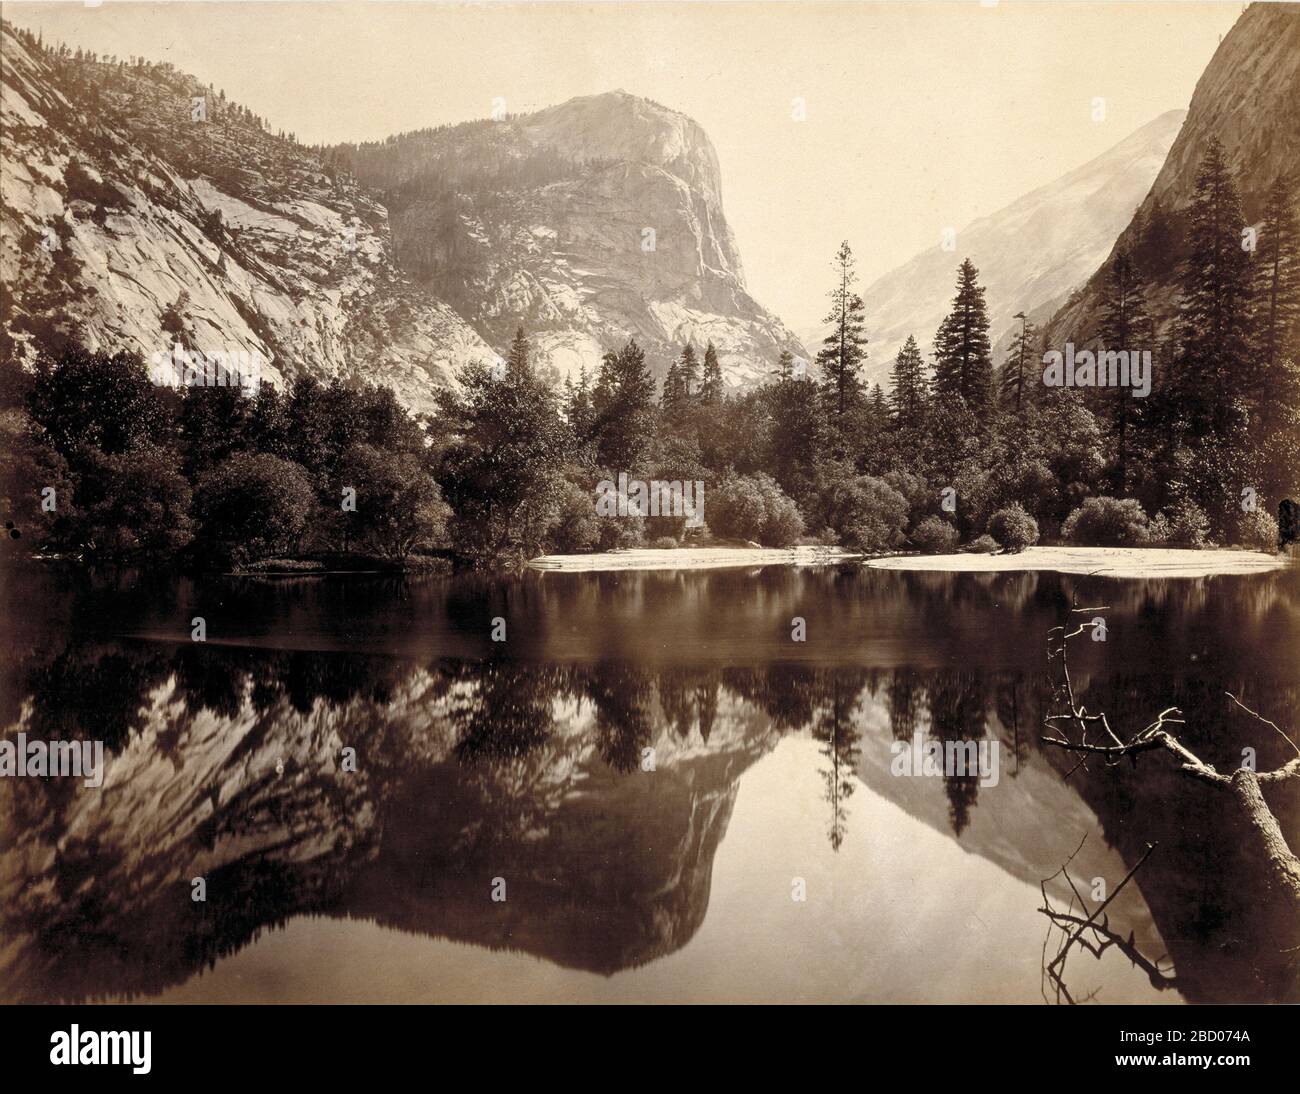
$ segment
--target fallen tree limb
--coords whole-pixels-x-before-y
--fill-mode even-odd
[[[1261,787],[1300,778],[1300,747],[1296,758],[1272,771],[1258,773],[1246,765],[1226,775],[1199,758],[1165,727],[1184,723],[1180,709],[1173,707],[1164,709],[1151,724],[1124,741],[1114,731],[1104,713],[1089,713],[1076,697],[1068,667],[1068,641],[1084,631],[1082,625],[1071,632],[1060,626],[1049,630],[1048,661],[1059,661],[1062,677],[1061,688],[1069,712],[1047,716],[1044,723],[1059,735],[1042,735],[1043,743],[1081,755],[1080,766],[1086,767],[1086,757],[1097,756],[1112,766],[1127,756],[1135,762],[1141,753],[1162,750],[1171,754],[1179,762],[1179,771],[1205,784],[1230,792],[1244,821],[1249,843],[1246,849],[1260,863],[1269,891],[1276,899],[1292,904],[1296,921],[1300,923],[1300,860],[1290,848],[1262,793]],[[1230,693],[1226,693],[1236,705],[1276,731],[1296,749],[1294,741],[1281,728],[1248,707]],[[1075,740],[1055,729],[1057,723],[1073,724],[1079,732]],[[1109,741],[1090,741],[1091,730],[1099,724]],[[1051,634],[1061,632],[1060,646],[1053,648]]]

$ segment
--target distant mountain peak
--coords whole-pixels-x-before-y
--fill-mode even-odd
[[[956,267],[967,256],[975,263],[986,291],[992,336],[995,344],[1011,332],[1014,314],[1024,311],[1035,323],[1047,318],[1093,272],[1108,253],[1116,235],[1149,190],[1186,116],[1186,111],[1170,110],[1150,121],[1096,157],[958,231],[954,249],[946,252],[939,242],[876,281],[865,290],[870,357],[866,374],[868,381],[886,383],[897,352],[910,334],[927,357],[934,334],[951,304]]]

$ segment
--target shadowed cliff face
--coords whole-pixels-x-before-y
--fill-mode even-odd
[[[1044,331],[1048,345],[1059,346],[1072,339],[1078,345],[1094,342],[1103,305],[1104,278],[1111,259],[1124,246],[1132,251],[1149,285],[1146,300],[1150,314],[1162,328],[1175,316],[1177,307],[1177,275],[1184,256],[1181,243],[1199,166],[1213,137],[1222,143],[1226,162],[1238,187],[1247,224],[1259,224],[1267,190],[1280,173],[1292,171],[1300,155],[1300,3],[1251,3],[1223,40],[1197,84],[1185,120],[1151,188],[1100,269],[1053,317]]]
[[[807,816],[832,861],[887,837],[850,823],[865,798],[915,819],[985,862],[1034,908],[1040,883],[1071,855],[1075,879],[1118,881],[1152,840],[1161,844],[1111,910],[1111,924],[1152,959],[1171,954],[1185,999],[1284,999],[1294,993],[1293,966],[1261,959],[1267,940],[1250,916],[1259,878],[1235,863],[1236,838],[1207,790],[1183,779],[1156,755],[1133,769],[1080,770],[1038,740],[1052,697],[1041,639],[1075,594],[1110,604],[1108,637],[1072,660],[1080,699],[1118,725],[1147,724],[1154,706],[1179,705],[1188,713],[1187,744],[1222,766],[1250,745],[1263,769],[1279,762],[1280,740],[1223,709],[1228,688],[1272,714],[1294,709],[1300,695],[1272,661],[1294,647],[1300,615],[1292,571],[1248,579],[1129,582],[1023,575],[764,573],[533,577],[498,583],[439,579],[214,583],[188,592],[170,581],[52,592],[39,575],[12,592],[0,697],[3,737],[103,739],[108,765],[101,790],[70,779],[0,778],[0,992],[12,1001],[158,994],[301,914],[370,921],[417,936],[534,954],[555,966],[610,976],[680,951],[702,928],[715,884],[713,867],[747,771],[785,735],[798,736],[811,772],[802,789],[762,799],[773,817]],[[927,739],[997,741],[1002,758],[996,786],[971,777],[897,778],[892,747],[919,732]],[[451,646],[458,626],[476,632],[482,611],[506,615],[518,658],[411,658],[411,618],[426,620],[425,648]],[[195,603],[206,604],[214,639],[237,611],[248,646],[111,637],[159,630],[160,617],[189,618]],[[785,634],[796,603],[812,619],[839,620],[806,661],[781,659],[764,633]],[[323,644],[329,617],[385,655],[270,648],[260,630]],[[873,878],[886,899],[915,890],[915,865]],[[907,940],[883,936],[868,943],[906,962]],[[1296,831],[1296,802],[1273,802],[1285,831]],[[989,942],[992,968],[1028,959]],[[728,615],[736,582],[751,592],[744,614]],[[193,878],[205,878],[207,901],[191,901]],[[1048,890],[1064,904],[1071,894],[1060,878]],[[506,900],[492,900],[494,878],[504,879]],[[822,944],[833,961],[843,937]],[[981,908],[979,893],[951,898]],[[263,614],[241,610],[250,595]]]

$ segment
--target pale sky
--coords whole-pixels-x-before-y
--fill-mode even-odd
[[[735,232],[752,294],[796,330],[816,324],[824,311],[831,253],[845,237],[855,250],[863,285],[937,241],[944,226],[959,228],[1085,162],[1168,109],[1187,107],[1197,79],[1244,5],[1212,2],[1078,3],[1039,2],[747,3],[120,3],[110,0],[95,9],[80,3],[3,3],[4,16],[56,39],[104,53],[171,61],[305,142],[378,139],[397,132],[488,116],[498,96],[513,114],[620,87],[690,115],[704,127],[718,151],[727,219]],[[806,121],[792,120],[794,98],[805,100]],[[1093,99],[1105,98],[1105,120],[1093,121]]]

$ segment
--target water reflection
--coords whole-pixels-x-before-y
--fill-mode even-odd
[[[699,932],[709,907],[715,862],[748,770],[787,739],[808,742],[792,754],[816,772],[778,782],[764,808],[776,817],[816,813],[826,849],[838,859],[879,850],[870,824],[885,802],[998,869],[993,876],[1036,889],[1091,832],[1073,873],[1119,879],[1153,841],[1160,844],[1110,918],[1145,954],[1170,954],[1185,999],[1294,998],[1296,966],[1251,932],[1252,879],[1232,867],[1233,821],[1219,801],[1159,766],[1086,771],[1038,746],[1052,691],[1042,660],[1044,635],[1081,581],[1041,574],[976,577],[779,572],[597,576],[511,582],[255,583],[48,587],[44,613],[11,617],[2,713],[7,735],[103,738],[111,758],[102,792],[64,779],[0,781],[2,926],[0,993],[12,1001],[156,995],[303,913],[362,919],[416,935],[533,954],[557,966],[613,975],[674,955]],[[1285,658],[1298,648],[1294,573],[1233,581],[1085,584],[1111,605],[1108,643],[1078,660],[1076,689],[1115,724],[1146,723],[1154,706],[1187,711],[1187,743],[1210,763],[1228,763],[1250,744],[1264,768],[1282,761],[1284,744],[1230,713],[1222,692],[1246,693],[1258,710],[1294,711],[1297,695]],[[892,744],[919,732],[928,740],[998,742],[1003,760],[996,787],[971,774],[909,779],[891,774]],[[839,938],[820,941],[821,956],[866,947],[906,960],[907,938],[855,932],[850,913]],[[991,939],[987,964],[1021,965],[1042,940]],[[221,643],[170,642],[203,610]],[[476,633],[494,613],[508,618],[510,657]],[[811,620],[808,649],[791,647],[787,621],[796,613]],[[1297,802],[1280,796],[1274,807],[1287,832],[1297,831]],[[882,872],[871,899],[888,899],[902,875]],[[209,900],[190,901],[190,880],[205,877]],[[495,877],[506,879],[508,900],[489,901]],[[240,619],[241,633],[222,635],[222,619]],[[978,908],[988,893],[953,893]],[[432,643],[439,656],[411,656]]]

